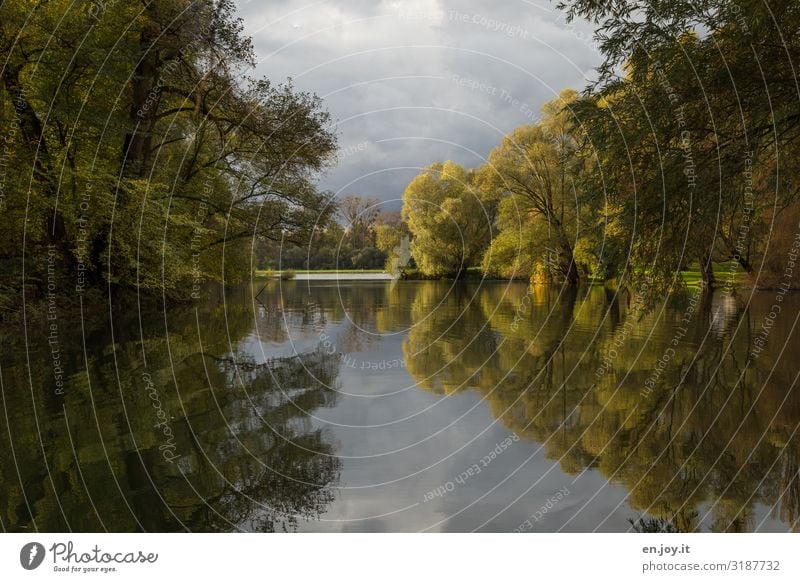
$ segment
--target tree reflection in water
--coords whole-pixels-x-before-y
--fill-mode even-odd
[[[332,500],[339,477],[339,462],[321,429],[313,426],[308,417],[314,410],[334,405],[338,360],[318,350],[257,364],[245,352],[228,347],[243,339],[253,324],[251,307],[244,301],[227,305],[213,304],[196,315],[193,309],[170,310],[168,335],[155,320],[143,322],[143,342],[137,337],[138,323],[115,319],[116,343],[112,343],[107,320],[87,322],[86,361],[80,349],[65,350],[65,367],[69,373],[63,398],[52,395],[52,369],[46,366],[47,351],[31,344],[31,366],[27,366],[19,348],[10,352],[21,357],[3,360],[3,404],[8,417],[10,438],[0,450],[0,478],[3,490],[2,526],[10,531],[194,531],[295,529],[299,520],[317,518]],[[170,463],[161,452],[173,447],[178,458]],[[80,347],[80,335],[61,344]],[[168,420],[159,426],[158,407]]]
[[[429,282],[309,284],[275,281],[258,303],[244,290],[195,308],[169,310],[166,317],[131,321],[118,316],[112,336],[107,318],[84,320],[85,338],[61,326],[66,387],[64,397],[54,395],[45,322],[29,322],[27,352],[20,332],[3,335],[2,398],[9,429],[0,431],[0,517],[5,530],[86,531],[191,531],[301,529],[303,521],[319,518],[333,503],[343,467],[337,457],[338,428],[313,417],[330,407],[366,412],[361,399],[335,395],[343,377],[358,383],[357,371],[341,368],[344,354],[376,359],[402,347],[407,372],[362,377],[400,391],[410,383],[434,394],[477,393],[493,417],[545,454],[574,479],[588,470],[625,489],[625,505],[604,509],[610,514],[625,511],[633,531],[748,531],[757,529],[768,513],[791,529],[800,530],[800,401],[795,384],[800,347],[790,317],[779,318],[769,332],[769,346],[753,359],[752,344],[774,300],[771,294],[756,294],[746,302],[723,295],[674,297],[665,307],[638,318],[628,301],[599,286],[565,293],[516,283]],[[149,378],[172,433],[164,435],[143,375]],[[786,295],[782,312],[800,313],[800,296]],[[577,522],[585,501],[574,496],[569,510]],[[170,464],[162,453],[171,443],[179,459]],[[321,331],[334,339],[335,349],[323,349]],[[428,462],[410,456],[397,458],[401,463]],[[590,530],[603,524],[583,521],[578,526]],[[375,494],[381,511],[391,502]],[[273,358],[256,360],[261,348]],[[366,459],[357,466],[370,475]],[[603,485],[593,495],[604,496]]]
[[[422,288],[414,299],[415,324],[404,344],[407,365],[418,385],[439,394],[471,389],[479,391],[495,417],[520,436],[542,444],[548,457],[558,461],[563,471],[576,476],[588,469],[597,469],[612,482],[626,487],[629,505],[640,514],[630,519],[636,531],[698,531],[707,515],[712,531],[747,531],[755,528],[755,506],[764,504],[792,529],[800,530],[800,481],[798,471],[800,399],[795,383],[798,342],[792,338],[792,321],[778,321],[769,336],[772,348],[748,363],[755,327],[766,314],[763,301],[753,301],[747,310],[727,296],[677,298],[667,309],[637,319],[615,295],[595,288],[580,293],[519,286],[473,287],[447,293],[439,286]],[[800,298],[792,295],[784,309],[795,314],[800,307]],[[691,300],[695,308],[687,324],[683,319]],[[658,368],[657,379],[649,391],[647,382]],[[431,304],[439,307],[428,315]]]

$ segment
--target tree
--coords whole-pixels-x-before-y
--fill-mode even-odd
[[[387,253],[375,247],[364,247],[351,256],[351,261],[354,269],[380,269],[384,267],[387,259]]]
[[[9,138],[10,172],[4,176],[3,197],[11,224],[0,236],[0,258],[5,272],[14,272],[21,255],[20,239],[25,232],[26,250],[41,267],[44,245],[55,246],[65,278],[81,273],[89,284],[107,283],[117,288],[136,286],[144,291],[162,289],[169,295],[183,295],[186,280],[236,280],[248,270],[249,240],[302,241],[313,226],[327,223],[335,208],[327,194],[317,192],[313,177],[331,161],[336,146],[328,115],[316,96],[246,76],[254,61],[250,40],[242,34],[242,24],[231,0],[168,0],[137,5],[123,2],[87,15],[67,1],[1,3],[0,8],[0,50],[6,57],[0,69],[0,131]]]
[[[546,118],[540,123],[519,127],[503,139],[500,145],[490,153],[487,163],[480,169],[478,181],[485,190],[496,192],[495,197],[502,198],[500,217],[501,236],[497,238],[484,259],[484,269],[518,273],[521,268],[523,273],[549,280],[558,280],[577,285],[579,277],[574,251],[579,231],[579,202],[577,198],[575,175],[580,171],[579,159],[575,157],[576,141],[571,132],[569,105],[578,97],[574,91],[566,90],[557,99],[542,107]]]
[[[595,181],[607,189],[601,195],[622,211],[620,217],[631,239],[632,270],[626,274],[656,291],[681,283],[676,271],[690,261],[698,260],[706,287],[715,285],[712,261],[735,259],[745,271],[752,271],[752,256],[768,244],[769,224],[798,197],[797,178],[784,169],[800,136],[794,64],[800,56],[800,13],[795,2],[780,0],[776,2],[712,0],[622,1],[570,0],[561,3],[570,17],[579,15],[594,21],[604,57],[598,83],[587,93],[586,100],[595,111],[579,117],[589,136],[588,145],[600,163]],[[585,114],[589,109],[576,105]]]
[[[483,251],[491,239],[496,207],[496,203],[475,186],[475,173],[451,161],[436,163],[426,168],[404,190],[402,216],[413,236],[411,252],[420,270],[426,275],[439,276],[461,276],[467,268],[477,264]]]
[[[352,245],[356,248],[375,245],[375,227],[381,211],[377,198],[365,198],[355,195],[348,195],[341,199],[339,204],[340,212],[345,222],[345,228]]]
[[[387,257],[385,269],[392,273],[402,273],[403,268],[409,266],[410,258],[410,232],[407,225],[402,219],[401,214],[397,213],[382,213],[380,222],[375,229],[376,247],[385,253]]]

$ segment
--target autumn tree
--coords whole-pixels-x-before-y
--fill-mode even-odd
[[[677,271],[693,260],[700,264],[703,282],[708,288],[716,285],[712,262],[733,259],[746,271],[753,271],[753,258],[769,246],[770,226],[798,197],[798,182],[790,161],[800,135],[794,63],[800,56],[800,13],[795,2],[778,2],[711,0],[706,2],[625,0],[612,2],[569,0],[560,3],[570,16],[581,16],[595,23],[603,57],[598,83],[590,88],[584,104],[575,105],[588,136],[587,145],[597,160],[598,203],[612,210],[630,238],[630,277],[656,290],[681,284]]]
[[[475,173],[451,161],[436,163],[424,169],[407,187],[403,195],[403,216],[413,237],[410,251],[423,274],[435,276],[461,276],[469,267],[477,265],[484,250],[491,240],[496,208],[496,203],[479,189],[475,182]]]
[[[500,234],[495,240],[484,258],[484,269],[488,271],[497,270],[507,275],[524,273],[547,281],[555,280],[577,285],[579,273],[575,257],[576,240],[579,233],[579,205],[576,176],[580,171],[580,159],[575,156],[576,141],[572,134],[569,106],[577,97],[576,92],[567,90],[554,100],[543,107],[544,119],[538,123],[519,127],[503,139],[500,145],[491,152],[487,162],[479,171],[478,180],[484,190],[492,191],[500,200]]]

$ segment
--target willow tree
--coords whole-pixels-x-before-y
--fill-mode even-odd
[[[500,233],[484,259],[484,270],[509,270],[509,261],[513,261],[512,272],[527,269],[532,276],[574,284],[579,282],[579,272],[575,257],[575,249],[579,228],[578,220],[580,213],[576,176],[581,170],[581,160],[574,155],[577,142],[571,131],[569,105],[578,97],[576,92],[567,90],[543,107],[544,118],[540,123],[521,126],[504,138],[499,146],[490,153],[487,163],[479,171],[479,181],[483,189],[494,192],[500,200]]]
[[[590,134],[591,147],[603,165],[605,197],[620,202],[620,213],[631,235],[634,279],[650,276],[653,287],[666,287],[680,280],[674,272],[690,261],[699,260],[706,286],[715,284],[712,261],[734,259],[747,271],[754,270],[753,259],[770,246],[770,230],[779,213],[795,204],[800,193],[791,160],[800,136],[795,62],[800,58],[800,13],[795,2],[750,0],[664,1],[626,0],[610,2],[591,0],[568,0],[561,3],[571,16],[580,15],[595,23],[601,51],[605,57],[596,86],[592,87],[588,98],[594,111],[580,119]]]
[[[411,252],[419,268],[424,274],[434,276],[461,276],[469,267],[477,265],[484,250],[491,240],[496,204],[491,196],[487,196],[475,185],[475,173],[451,161],[436,163],[426,168],[404,190],[402,216],[413,236]]]

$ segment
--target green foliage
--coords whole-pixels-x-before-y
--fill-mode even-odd
[[[800,194],[800,123],[794,62],[800,60],[800,11],[796,2],[782,0],[777,2],[713,0],[620,1],[566,0],[560,4],[571,15],[593,20],[604,57],[599,82],[580,96],[568,90],[543,107],[543,120],[516,129],[503,138],[484,166],[468,174],[456,192],[439,186],[428,171],[409,185],[406,197],[416,192],[435,201],[435,211],[406,203],[417,259],[425,273],[439,275],[459,270],[458,261],[475,255],[472,247],[458,253],[457,234],[484,223],[477,211],[465,222],[441,220],[444,199],[467,200],[470,187],[498,206],[492,241],[478,235],[485,248],[480,266],[489,276],[529,277],[534,281],[576,283],[580,278],[608,279],[642,297],[644,305],[685,283],[680,274],[688,264],[698,264],[702,284],[708,288],[719,284],[712,264],[733,260],[763,286],[772,286],[784,276],[791,240],[797,231],[795,216]],[[457,264],[443,266],[453,256]]]
[[[74,276],[79,267],[90,283],[108,282],[117,287],[137,287],[147,292],[162,289],[169,295],[185,295],[185,282],[200,279],[233,281],[247,273],[251,241],[304,241],[313,225],[325,225],[335,209],[327,195],[315,191],[314,175],[326,167],[336,148],[329,118],[316,96],[246,75],[254,60],[250,40],[244,36],[232,2],[173,0],[140,5],[118,2],[100,11],[94,3],[81,10],[73,3],[24,1],[0,4],[0,49],[5,61],[0,78],[0,134],[5,141],[0,202],[8,224],[0,236],[0,267],[11,276],[22,252],[23,229],[26,251],[39,269],[45,245],[56,246],[59,266]]]
[[[395,224],[387,223],[379,224],[376,228],[376,247],[386,254],[386,259],[384,269],[390,273],[402,275],[405,271],[413,262],[410,251],[410,234],[406,225],[399,217]]]
[[[365,247],[352,256],[351,261],[354,269],[368,270],[381,268],[385,265],[387,258],[387,254],[381,250],[373,247]]]
[[[397,247],[401,244],[401,240],[404,234],[401,229],[387,224],[382,224],[377,226],[376,231],[376,247],[386,253],[391,253],[395,247]]]
[[[486,275],[492,277],[515,278],[530,278],[534,272],[537,259],[541,256],[538,239],[536,239],[532,221],[525,221],[521,220],[514,196],[507,196],[500,202],[497,221],[498,233],[489,246],[482,259],[481,268]]]
[[[496,206],[495,202],[481,192],[474,183],[475,175],[452,161],[430,165],[409,184],[403,195],[403,217],[414,237],[411,247],[412,254],[419,268],[425,275],[442,276],[460,276],[465,269],[478,263],[483,250],[490,241]]]
[[[598,2],[591,0],[571,0],[561,3],[571,14],[589,18],[597,24],[597,35],[605,60],[600,70],[600,82],[574,107],[578,125],[585,136],[582,155],[595,161],[594,188],[590,188],[595,207],[604,211],[628,242],[623,246],[628,264],[625,274],[631,286],[649,289],[652,296],[680,284],[679,271],[685,263],[736,260],[744,271],[752,272],[754,259],[768,247],[772,224],[798,197],[800,182],[796,170],[797,148],[800,138],[800,118],[797,114],[794,63],[800,56],[800,12],[796,2],[778,2],[711,0],[696,3],[687,0]],[[712,268],[701,270],[704,285],[716,284]],[[620,254],[620,244],[611,245],[612,257]]]
[[[576,156],[577,142],[570,119],[570,107],[577,97],[575,91],[565,90],[556,99],[542,106],[544,118],[538,123],[519,127],[504,138],[499,146],[492,151],[486,164],[478,170],[478,180],[482,188],[500,201],[497,223],[499,232],[484,256],[483,267],[485,273],[510,277],[528,277],[537,282],[559,281],[574,284],[580,280],[575,250],[584,234],[581,219],[588,213],[583,207],[581,184],[585,170],[583,161]]]

